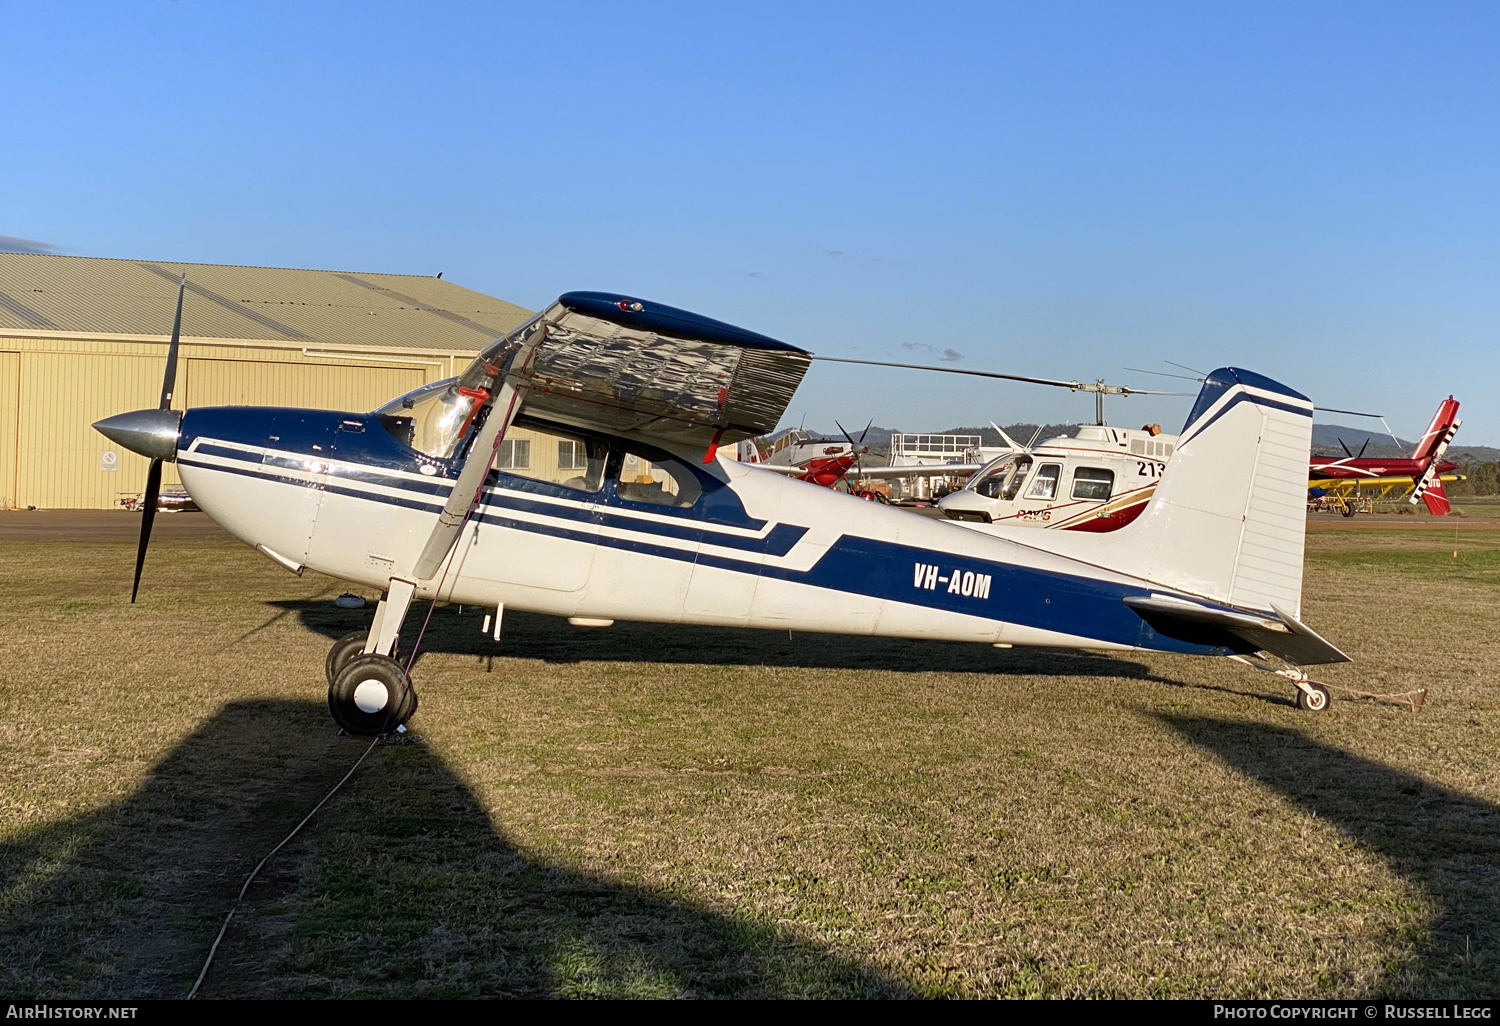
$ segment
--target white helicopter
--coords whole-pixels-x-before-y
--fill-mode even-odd
[[[1162,433],[1159,424],[1135,430],[1099,425],[1080,426],[1074,435],[1020,445],[992,423],[1011,451],[981,468],[959,489],[943,497],[937,505],[949,519],[987,523],[1009,523],[1061,530],[1104,532],[1117,530],[1136,519],[1146,508],[1179,439]]]
[[[1237,658],[1292,680],[1302,709],[1326,709],[1330,692],[1297,667],[1349,658],[1300,622],[1305,490],[1313,404],[1302,394],[1255,373],[1226,367],[1208,375],[1149,504],[1130,524],[1107,534],[938,521],[804,484],[732,459],[719,448],[773,430],[809,366],[810,354],[788,344],[677,309],[614,294],[573,291],[486,348],[461,376],[417,389],[368,414],[256,406],[171,410],[182,308],[181,292],[159,408],[118,415],[95,424],[107,437],[152,459],[132,596],[138,588],[164,462],[175,459],[183,485],[202,509],[231,533],[289,570],[309,569],[383,591],[371,628],[336,641],[327,658],[328,703],[335,721],[352,734],[392,732],[417,709],[408,667],[392,657],[411,603],[418,598],[493,607],[496,639],[506,608],[567,617],[576,625],[604,627],[619,619],[1118,651],[1151,650]]]

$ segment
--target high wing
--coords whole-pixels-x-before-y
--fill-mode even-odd
[[[1414,489],[1417,483],[1411,475],[1385,475],[1385,476],[1361,478],[1346,477],[1332,478],[1312,478],[1309,482],[1309,487],[1317,487],[1329,491],[1347,490],[1352,492],[1356,485],[1362,488],[1403,486]],[[1465,475],[1455,474],[1434,475],[1434,479],[1447,483],[1451,483],[1466,480]]]
[[[504,382],[524,391],[523,410],[556,422],[613,433],[645,434],[664,441],[709,449],[774,430],[809,366],[810,354],[786,343],[679,309],[609,293],[571,292],[562,296],[530,322],[488,347],[464,376],[481,378],[535,331],[545,332],[525,359],[517,359],[504,371]]]
[[[644,435],[666,446],[701,448],[705,464],[713,461],[719,445],[757,436],[775,428],[806,371],[811,357],[805,351],[759,334],[675,308],[609,293],[571,292],[483,350],[455,384],[459,394],[473,400],[468,422],[477,425],[468,441],[467,460],[412,571],[419,581],[432,580],[454,546],[509,426],[522,410],[556,422],[610,433]]]

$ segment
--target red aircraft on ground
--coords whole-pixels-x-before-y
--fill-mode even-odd
[[[1333,495],[1346,500],[1345,510],[1352,511],[1353,506],[1347,504],[1348,495],[1357,489],[1361,491],[1412,485],[1412,492],[1409,501],[1414,504],[1420,498],[1434,516],[1447,514],[1452,509],[1443,484],[1444,480],[1463,480],[1459,475],[1447,475],[1458,465],[1442,458],[1462,422],[1457,417],[1459,403],[1450,395],[1439,407],[1428,430],[1417,444],[1409,458],[1364,458],[1362,446],[1359,455],[1348,454],[1343,458],[1311,456],[1309,489],[1314,498]]]
[[[793,429],[779,436],[749,441],[750,462],[767,469],[824,487],[839,489],[841,482],[848,493],[867,500],[885,503],[889,501],[883,493],[854,485],[847,480],[848,473],[869,451],[863,440],[871,427],[869,423],[857,442],[838,424],[849,445],[815,443],[802,429]]]

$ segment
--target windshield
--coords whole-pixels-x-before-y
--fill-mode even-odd
[[[422,386],[386,404],[376,411],[377,417],[390,433],[403,443],[425,454],[445,459],[453,456],[470,422],[476,399],[472,396],[460,394],[458,378],[452,378]]]
[[[997,459],[978,473],[968,487],[987,498],[1013,500],[1025,478],[1032,461],[1028,456],[1017,457],[1008,455]]]

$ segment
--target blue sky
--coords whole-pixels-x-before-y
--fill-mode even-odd
[[[1460,444],[1500,444],[1493,382],[1500,377],[1500,8],[1490,3],[562,4],[113,2],[5,6],[0,235],[43,241],[72,254],[436,274],[534,308],[568,289],[618,290],[694,309],[827,354],[923,362],[953,349],[955,366],[1173,388],[1123,367],[1243,365],[1283,380],[1328,406],[1378,410],[1410,437],[1450,391],[1464,402]],[[989,421],[1089,419],[1090,399],[1027,385],[824,365],[812,370],[788,417],[821,427],[868,420],[918,431]],[[1111,421],[1180,425],[1190,400],[1136,397],[1111,407]]]

